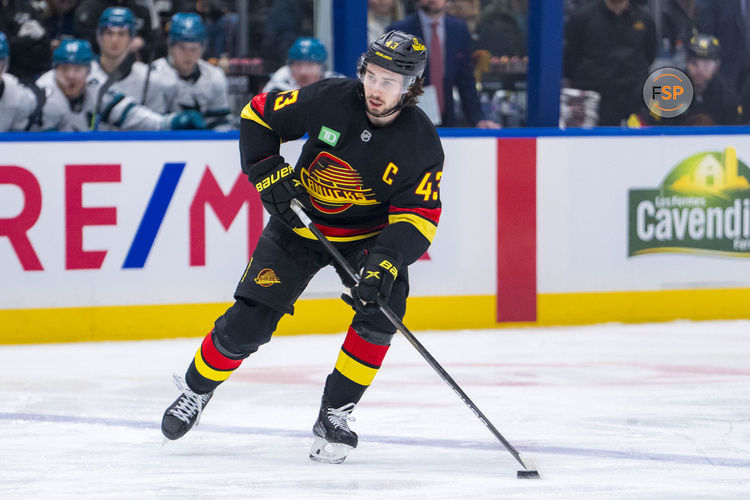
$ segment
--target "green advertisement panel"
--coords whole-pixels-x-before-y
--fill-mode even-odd
[[[750,257],[750,167],[738,160],[735,148],[729,147],[723,152],[704,152],[690,156],[675,166],[656,189],[630,189],[628,198],[629,228],[628,257],[657,253],[682,253],[732,257]]]

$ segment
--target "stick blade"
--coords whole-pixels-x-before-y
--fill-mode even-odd
[[[538,471],[534,470],[521,470],[517,471],[517,478],[520,479],[538,479],[541,477]]]
[[[524,466],[524,470],[517,471],[517,479],[537,479],[541,478],[541,476],[537,469],[537,467],[534,459],[524,454],[519,454],[519,459],[523,466]]]

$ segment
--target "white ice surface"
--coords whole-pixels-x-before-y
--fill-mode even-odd
[[[517,463],[413,348],[398,334],[377,378],[355,412],[360,444],[340,466],[312,463],[307,456],[324,378],[334,363],[344,335],[277,337],[248,359],[212,399],[199,426],[182,439],[163,446],[159,426],[162,413],[177,395],[170,373],[183,374],[201,339],[133,342],[0,346],[0,498],[372,498],[625,499],[750,499],[750,322],[740,321],[453,332],[416,332],[419,339],[514,446],[535,459],[544,478],[537,480],[516,480]]]

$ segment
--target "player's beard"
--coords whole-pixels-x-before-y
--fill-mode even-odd
[[[371,110],[369,104],[369,100],[375,100],[379,103],[384,104],[384,100],[373,98],[371,98],[366,100],[366,108],[368,113],[373,116],[379,118],[383,117],[388,116],[394,112],[398,106],[399,103],[394,104],[394,105],[379,112],[375,112]]]

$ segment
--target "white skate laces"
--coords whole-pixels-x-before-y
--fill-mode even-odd
[[[350,450],[357,446],[358,436],[348,428],[348,421],[355,421],[351,414],[355,407],[355,403],[348,403],[338,408],[327,407],[324,401],[317,421],[313,428],[314,440],[309,455],[312,460],[322,462],[334,464],[342,463],[346,458]]]
[[[337,409],[331,408],[327,408],[327,418],[332,425],[337,428],[343,428],[349,431],[348,422],[346,421],[356,421],[355,417],[350,415],[356,405],[353,403],[349,403]]]
[[[198,425],[203,409],[211,396],[211,393],[205,395],[197,394],[188,388],[182,378],[174,373],[173,380],[178,388],[183,394],[179,401],[174,408],[170,409],[168,413],[189,424],[191,419],[195,416],[195,425]]]

